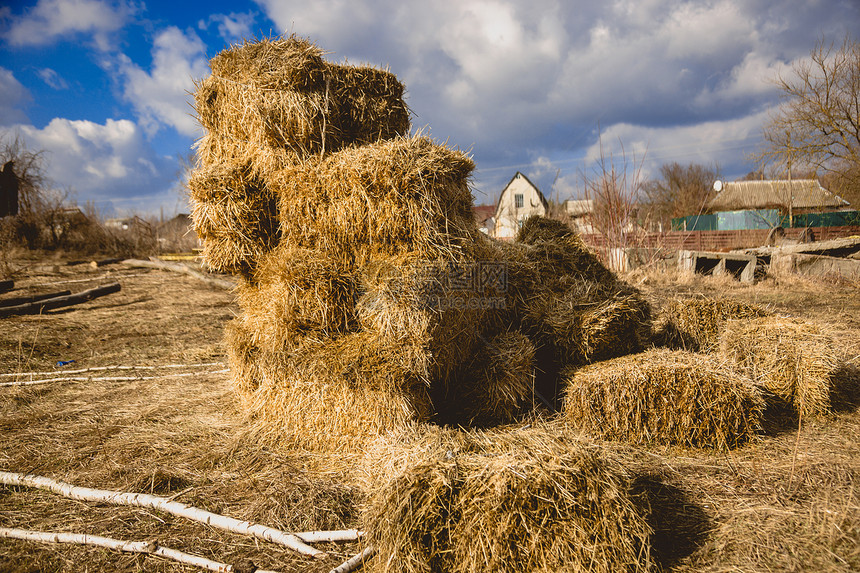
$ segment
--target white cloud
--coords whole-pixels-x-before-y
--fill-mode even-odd
[[[198,24],[198,29],[205,30],[213,23],[217,25],[219,35],[228,43],[233,43],[245,39],[253,38],[252,27],[256,16],[252,13],[230,13],[229,15],[221,14],[214,14],[209,16],[208,20],[200,20]]]
[[[32,99],[30,93],[15,77],[12,71],[0,66],[0,125],[9,125],[27,120],[22,107]]]
[[[37,71],[37,75],[50,87],[56,90],[63,90],[68,89],[68,83],[54,70],[50,68],[42,68]]]
[[[103,51],[110,49],[109,38],[111,34],[122,28],[134,10],[133,6],[122,1],[116,2],[108,2],[101,0],[39,0],[36,5],[23,14],[10,17],[10,25],[3,37],[13,46],[42,46],[51,44],[60,38],[64,38],[80,34],[91,35],[97,47]]]
[[[600,140],[587,147],[584,164],[592,164],[601,157],[601,141],[604,157],[638,163],[642,162],[645,174],[655,173],[662,163],[674,161],[681,163],[698,163],[708,165],[738,165],[738,157],[745,157],[756,150],[761,140],[761,129],[771,110],[766,110],[726,121],[711,121],[683,126],[651,127],[621,123],[610,126],[601,132]]]
[[[133,106],[148,134],[153,134],[163,125],[174,127],[181,134],[192,136],[198,134],[198,125],[192,114],[191,95],[194,89],[193,81],[209,74],[204,45],[194,32],[184,33],[176,27],[168,27],[157,36],[154,43],[152,68],[149,73],[125,56],[119,56],[119,72],[123,79],[123,95]]]
[[[19,132],[29,149],[46,151],[46,174],[59,188],[70,188],[76,191],[78,200],[102,202],[110,200],[120,201],[124,198],[154,196],[168,192],[173,184],[177,168],[176,161],[158,156],[153,150],[136,124],[128,120],[108,120],[103,124],[85,121],[56,118],[41,130],[29,124],[4,127],[1,132]]]

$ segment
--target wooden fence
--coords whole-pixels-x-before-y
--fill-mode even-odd
[[[632,234],[628,238],[628,247],[659,249],[670,251],[686,250],[727,252],[734,249],[751,248],[761,246],[766,243],[770,229],[757,230],[709,231],[676,231],[660,233],[650,233]],[[810,228],[816,241],[827,240],[860,235],[860,226],[841,226],[839,227],[822,227]],[[607,247],[605,237],[599,234],[584,234],[583,238],[586,243],[595,248]],[[786,228],[784,238],[797,240],[806,229],[799,228]]]

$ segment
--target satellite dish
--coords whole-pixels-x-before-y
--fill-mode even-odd
[[[721,191],[723,187],[723,185],[722,181],[718,180],[716,180],[713,185],[713,189],[717,192]]]

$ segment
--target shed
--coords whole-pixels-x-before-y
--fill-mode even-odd
[[[708,203],[708,208],[711,212],[776,209],[782,214],[793,214],[832,211],[849,208],[849,203],[840,197],[827,191],[816,179],[741,181],[725,183],[723,189]]]

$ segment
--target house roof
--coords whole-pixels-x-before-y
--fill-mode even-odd
[[[711,211],[727,211],[751,209],[780,208],[788,208],[790,199],[792,208],[801,209],[830,208],[840,208],[849,206],[848,202],[824,189],[816,179],[798,180],[741,181],[726,183],[723,189],[709,202],[708,207]]]

